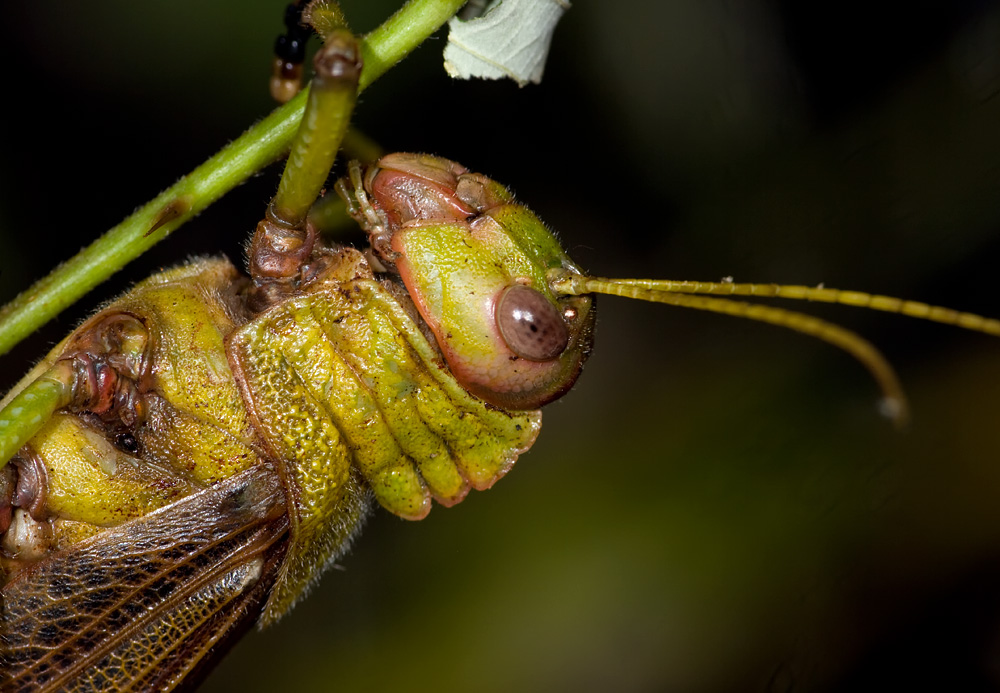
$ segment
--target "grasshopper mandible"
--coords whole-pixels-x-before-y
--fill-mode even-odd
[[[695,294],[762,295],[846,303],[924,317],[997,334],[996,321],[896,299],[820,288],[649,280],[607,280],[588,276],[569,259],[544,225],[502,186],[453,162],[425,155],[391,155],[369,165],[353,164],[338,189],[370,241],[369,253],[321,246],[307,220],[349,120],[361,64],[351,36],[341,31],[327,31],[307,114],[281,185],[251,243],[249,280],[223,260],[201,260],[152,277],[97,314],[58,346],[7,398],[3,416],[20,432],[3,440],[15,462],[5,468],[6,511],[5,664],[20,686],[167,687],[197,675],[225,644],[259,617],[267,624],[280,616],[348,545],[373,498],[401,518],[422,519],[434,500],[452,506],[472,488],[489,488],[533,442],[540,424],[536,409],[569,390],[590,350],[594,293],[615,294],[764,320],[820,337],[850,351],[869,367],[885,392],[889,413],[902,420],[905,404],[893,371],[867,342],[832,324],[789,311]],[[53,602],[47,611],[38,611],[39,598]],[[142,550],[121,552],[123,542]]]

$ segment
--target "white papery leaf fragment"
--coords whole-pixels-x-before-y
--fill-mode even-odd
[[[483,16],[465,22],[454,17],[449,23],[448,43],[444,51],[445,69],[451,77],[461,79],[476,77],[488,79],[512,78],[522,87],[529,82],[537,83],[541,81],[545,63],[556,24],[570,4],[567,0],[502,0],[491,5]]]

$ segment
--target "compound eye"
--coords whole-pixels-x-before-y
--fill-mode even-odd
[[[542,362],[557,359],[569,344],[569,331],[558,309],[542,293],[528,286],[514,285],[504,290],[497,303],[495,315],[498,328],[506,344],[517,356],[531,361]]]

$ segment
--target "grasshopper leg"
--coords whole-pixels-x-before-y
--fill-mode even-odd
[[[308,219],[308,212],[322,189],[348,126],[355,101],[362,64],[360,50],[354,37],[346,30],[340,29],[332,32],[314,58],[315,75],[304,115],[294,141],[277,193],[270,204],[264,219],[259,224],[249,247],[249,269],[253,284],[249,298],[249,307],[257,313],[292,295],[298,286],[302,270],[312,253],[316,234]]]

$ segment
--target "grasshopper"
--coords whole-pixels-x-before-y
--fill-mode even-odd
[[[710,310],[787,326],[841,346],[865,363],[883,390],[887,413],[902,422],[906,404],[893,370],[867,342],[840,327],[793,311],[732,300],[731,296],[773,296],[845,303],[912,315],[995,334],[999,325],[990,319],[909,301],[816,287],[599,278],[587,275],[567,256],[548,229],[504,187],[445,158],[397,153],[367,164],[352,162],[337,188],[350,214],[368,234],[368,252],[320,244],[308,219],[350,118],[361,67],[353,37],[339,30],[326,32],[307,112],[279,190],[250,243],[248,279],[223,260],[200,260],[153,276],[98,313],[63,342],[7,397],[1,418],[15,428],[37,413],[41,426],[7,439],[14,463],[5,468],[9,495],[7,617],[5,662],[20,686],[165,687],[191,684],[235,636],[258,619],[275,622],[347,548],[373,502],[408,520],[426,516],[434,502],[454,506],[472,489],[490,488],[539,435],[538,409],[569,390],[591,349],[595,294],[602,293]],[[164,646],[161,653],[124,656],[135,643],[119,636],[121,619]],[[52,634],[48,629],[68,605],[95,618],[84,632],[104,638],[77,637],[79,612]],[[80,465],[101,473],[92,484],[60,486],[57,476]],[[140,556],[145,573],[134,588],[121,574],[121,565]],[[35,610],[39,595],[68,600],[43,618]],[[113,585],[126,592],[85,598],[88,589]],[[181,637],[160,635],[179,621],[194,623]],[[148,544],[145,554],[120,553],[121,544]],[[188,475],[162,472],[180,466]]]

